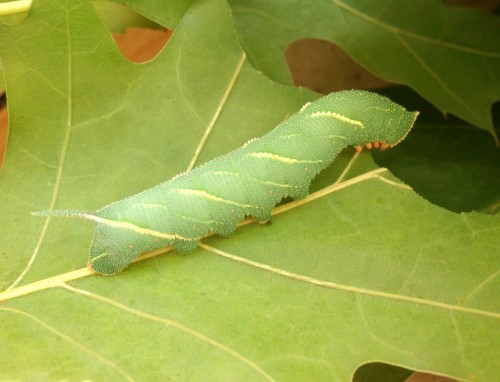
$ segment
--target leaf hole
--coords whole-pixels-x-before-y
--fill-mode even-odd
[[[149,61],[156,57],[166,44],[173,31],[165,28],[136,12],[130,6],[109,1],[93,1],[94,8],[99,17],[108,30],[112,35],[119,50],[125,58],[136,63],[141,63]]]
[[[170,30],[154,30],[142,28],[128,28],[125,34],[113,34],[116,44],[122,55],[131,61],[137,63],[147,62],[155,58],[161,51],[167,42],[172,33]]]
[[[380,362],[370,362],[362,365],[356,370],[352,379],[353,382],[370,382],[374,381],[395,382],[403,381],[408,382],[456,382],[456,380],[445,377],[427,373],[416,372],[412,370],[401,367]]]
[[[328,41],[308,38],[294,41],[286,48],[285,57],[288,65],[295,85],[307,87],[314,91],[325,94],[335,91],[350,89],[371,89],[383,87],[391,84],[372,74],[357,63],[339,46]]]
[[[8,133],[8,113],[6,101],[6,94],[0,88],[0,171],[2,168],[6,150]]]

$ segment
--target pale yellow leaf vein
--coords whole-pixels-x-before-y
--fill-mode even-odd
[[[190,162],[186,171],[190,171],[194,166],[212,130],[220,115],[223,108],[227,102],[230,94],[235,85],[246,59],[245,53],[243,53],[232,76],[220,101],[202,137]]]
[[[60,275],[45,279],[5,291],[0,293],[0,301],[4,301],[20,297],[38,291],[59,286],[60,282],[65,282],[89,276],[96,273],[95,271],[85,268],[65,273]],[[333,184],[307,196],[306,198],[293,201],[277,207],[272,210],[272,217],[279,214],[311,202],[315,200],[342,189],[370,179],[376,178],[377,175],[388,170],[385,168],[378,168],[340,183]],[[171,247],[165,247],[142,255],[132,261],[134,263],[164,254],[173,250]],[[237,225],[240,227],[255,223],[255,220],[251,218],[246,218]],[[210,233],[208,236],[214,235]]]
[[[183,52],[185,51],[184,46],[186,38],[185,39],[186,33],[179,35],[178,29],[175,29],[170,39],[172,41],[178,41],[179,45],[178,52],[180,53],[176,55],[175,70],[176,78],[178,85],[178,93],[180,97],[184,102],[185,109],[188,109],[189,115],[193,116],[202,123],[203,119],[199,114],[197,109],[191,102],[188,97],[185,93],[183,80],[181,75],[182,71],[181,68],[185,66],[182,64],[182,60],[184,57]],[[189,59],[193,59],[190,56]]]
[[[482,282],[478,285],[465,296],[461,299],[461,304],[465,304],[466,303],[477,293],[493,280],[500,274],[500,270],[499,272],[498,270],[492,274],[488,277]]]
[[[413,279],[415,275],[419,269],[420,266],[423,253],[422,247],[420,241],[417,241],[419,249],[418,247],[418,253],[417,251],[416,256],[414,259],[413,265],[411,269],[406,275],[402,281],[402,285],[400,287],[398,291],[400,294],[405,292],[407,289],[409,284],[414,281]]]
[[[347,180],[340,183],[334,183],[309,195],[302,199],[295,200],[293,201],[277,207],[273,209],[272,216],[276,215],[309,203],[315,200],[326,196],[332,193],[364,181],[375,178],[379,174],[388,171],[386,168],[379,168]],[[239,224],[242,225],[245,223],[245,220]],[[251,223],[253,220],[250,219],[250,222],[246,223],[247,224]]]
[[[214,347],[233,357],[239,361],[245,364],[269,381],[276,381],[255,363],[241,354],[227,346],[197,331],[175,321],[161,317],[138,310],[107,297],[71,286],[65,283],[61,283],[60,286],[70,291],[96,300],[110,305],[116,308],[144,319],[164,325],[168,327],[172,327]]]
[[[462,220],[463,221],[465,226],[469,231],[472,235],[475,235],[476,233],[475,229],[473,227],[469,221],[469,220],[466,215],[462,213],[460,216]]]
[[[362,12],[339,0],[330,0],[340,8],[344,9],[350,13],[374,25],[398,35],[410,37],[416,40],[419,40],[436,46],[448,48],[464,52],[471,54],[489,57],[500,57],[498,53],[466,47],[461,45],[418,34],[392,26]]]
[[[261,263],[234,255],[202,243],[199,246],[216,255],[247,265],[266,271],[299,281],[322,287],[333,289],[361,295],[365,295],[379,298],[413,304],[422,305],[429,307],[446,310],[452,312],[457,312],[498,319],[500,319],[500,314],[492,312],[456,305],[425,299],[368,289],[360,287],[345,285],[318,279],[271,266],[271,265]]]
[[[497,202],[483,209],[482,212],[493,215],[497,213],[500,209],[500,202]]]
[[[453,315],[450,314],[450,320],[451,320],[455,336],[457,341],[458,349],[460,354],[461,360],[461,364],[470,366],[465,355],[464,351],[464,347],[462,337],[460,333],[456,319]]]
[[[0,302],[17,298],[39,291],[56,287],[59,287],[63,283],[86,277],[97,273],[89,268],[82,268],[77,270],[51,277],[27,284],[19,287],[4,291],[0,293]]]
[[[400,182],[396,182],[392,180],[386,178],[382,176],[376,176],[375,178],[381,181],[391,185],[397,188],[403,189],[406,190],[413,190],[411,186],[405,184]]]
[[[73,120],[72,111],[72,95],[72,62],[71,39],[69,20],[69,16],[67,13],[66,15],[66,22],[68,57],[67,64],[68,68],[67,108],[66,131],[62,147],[61,155],[58,166],[56,176],[54,187],[50,201],[49,210],[54,209],[61,185],[61,179],[71,137],[71,131]],[[7,289],[7,290],[15,288],[25,277],[32,267],[40,251],[42,245],[46,236],[51,219],[50,215],[45,220],[36,244],[31,256],[26,266],[18,277]]]
[[[410,356],[415,357],[415,354],[409,350],[403,349],[394,345],[382,338],[377,334],[375,333],[370,324],[370,322],[365,313],[361,302],[357,293],[355,297],[356,301],[356,306],[358,307],[359,317],[362,322],[366,332],[374,341],[396,353],[403,354]]]
[[[20,149],[20,152],[24,153],[27,156],[31,159],[33,160],[33,162],[37,163],[51,170],[55,170],[56,168],[57,167],[50,164],[41,158],[37,155],[22,147]]]
[[[472,114],[479,118],[481,117],[474,109],[470,107],[468,103],[464,101],[448,87],[448,86],[434,70],[424,61],[420,55],[409,46],[400,36],[396,35],[396,36],[400,42],[415,59],[421,66],[436,82],[443,90],[460,104],[463,108],[468,110]]]
[[[4,307],[0,307],[0,311],[10,312],[16,314],[23,316],[30,319],[35,322],[49,332],[65,341],[71,345],[83,351],[99,361],[109,366],[117,372],[127,380],[130,381],[134,381],[134,379],[130,376],[121,368],[116,364],[102,355],[84,345],[75,339],[61,332],[44,321],[33,315],[22,310],[16,308]]]
[[[345,177],[352,167],[353,164],[355,163],[359,156],[361,152],[359,151],[355,151],[355,153],[351,158],[348,163],[344,168],[342,172],[338,178],[334,183],[335,184],[341,183],[344,179]]]

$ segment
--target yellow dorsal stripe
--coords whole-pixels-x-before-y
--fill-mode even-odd
[[[168,208],[164,205],[151,203],[136,203],[132,205],[134,206],[132,207],[149,208],[153,208],[166,209]]]
[[[245,208],[253,208],[256,207],[249,204],[243,204],[233,201],[221,198],[221,197],[214,195],[202,190],[188,189],[177,189],[176,191],[182,195],[186,195],[195,196],[207,199],[213,201],[228,204],[237,206]]]
[[[118,221],[113,220],[100,217],[95,215],[89,214],[82,214],[81,218],[93,221],[99,224],[103,224],[115,228],[129,230],[138,234],[156,237],[168,240],[173,240],[175,239],[187,241],[199,240],[201,237],[190,238],[182,236],[175,234],[166,233],[146,228],[141,227],[131,223]]]
[[[325,111],[321,111],[319,112],[315,112],[310,115],[310,117],[314,118],[321,117],[327,117],[337,119],[344,122],[351,124],[355,126],[363,128],[365,127],[361,121],[355,120],[334,112]]]
[[[249,179],[251,179],[262,184],[274,186],[283,188],[298,187],[296,186],[290,185],[288,184],[278,183],[270,181],[263,180],[256,178],[252,177]]]
[[[289,164],[306,163],[316,164],[317,163],[323,163],[323,160],[314,160],[298,159],[287,157],[281,156],[276,154],[265,152],[253,152],[247,155],[251,157],[258,158],[269,159]]]
[[[272,182],[273,181],[264,180],[253,177],[246,177],[254,181],[261,183],[261,184],[270,185],[283,188],[289,188],[293,187],[297,188],[298,186],[291,185],[287,184]],[[237,177],[241,177],[242,176],[238,173],[226,171],[211,171],[210,174],[217,175],[229,175]]]

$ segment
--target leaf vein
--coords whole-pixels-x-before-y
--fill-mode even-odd
[[[0,311],[10,312],[16,314],[26,317],[35,322],[42,327],[51,333],[62,339],[68,343],[82,350],[99,361],[108,365],[129,381],[134,381],[134,379],[130,376],[121,368],[116,364],[102,355],[84,345],[75,339],[61,332],[44,321],[37,317],[29,313],[22,310],[16,308],[4,307],[0,307]]]
[[[367,289],[365,288],[340,284],[315,278],[292,272],[266,264],[243,258],[220,250],[200,242],[199,246],[216,255],[254,267],[259,269],[277,274],[288,278],[318,286],[342,291],[362,295],[366,295],[374,297],[421,305],[453,312],[457,312],[470,314],[497,319],[500,319],[500,314],[482,310],[430,300],[410,296],[398,295],[393,293]]]
[[[199,340],[208,344],[226,353],[255,370],[268,381],[276,381],[255,363],[235,350],[203,334],[176,321],[158,316],[138,310],[129,306],[107,297],[71,286],[62,282],[60,286],[74,293],[82,295],[112,306],[141,318],[147,319],[147,320],[159,323],[168,327],[172,327]]]

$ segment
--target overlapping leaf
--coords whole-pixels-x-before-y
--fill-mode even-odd
[[[253,63],[266,74],[284,83],[290,82],[284,52],[291,42],[304,38],[317,38],[331,41],[341,46],[357,61],[372,72],[385,79],[410,86],[444,112],[451,113],[494,134],[490,106],[500,98],[500,20],[479,10],[449,7],[436,0],[428,0],[415,2],[385,1],[323,0],[312,3],[300,1],[230,0],[231,5],[241,39]]]

